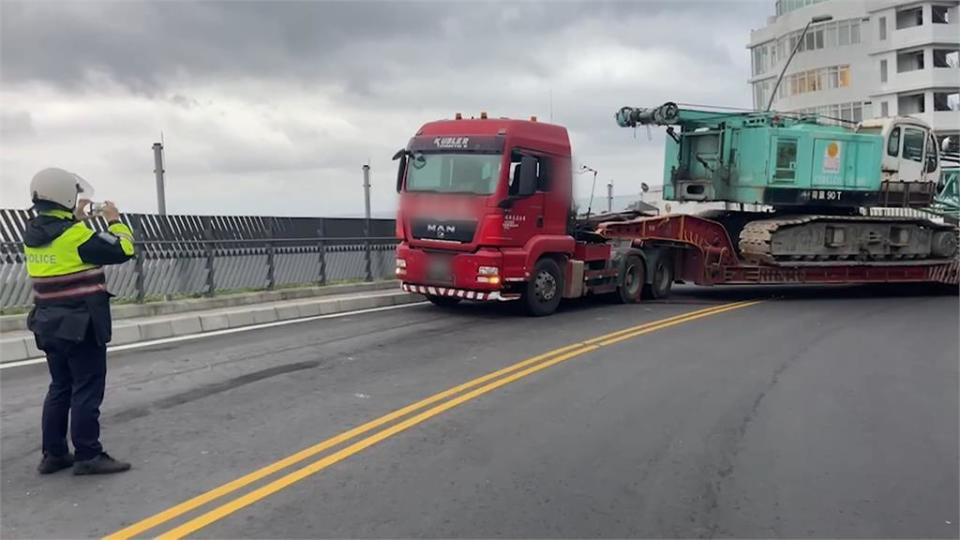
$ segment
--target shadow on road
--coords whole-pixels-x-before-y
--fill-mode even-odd
[[[810,300],[900,298],[951,296],[958,299],[960,288],[951,286],[932,286],[928,284],[871,284],[862,285],[766,285],[702,287],[693,285],[676,285],[670,298],[662,300],[645,299],[642,304],[653,305],[709,305],[730,302],[764,299],[774,299],[779,301]],[[508,315],[521,317],[525,315],[519,302],[491,303],[464,302],[456,306],[446,308],[434,307],[439,311],[444,311],[452,315],[465,315],[472,318],[495,319]],[[589,297],[565,301],[559,308],[559,313],[576,313],[609,308],[617,303],[606,297]]]
[[[673,297],[665,302],[669,303],[691,299],[722,301],[735,301],[755,299],[798,300],[837,299],[865,299],[950,296],[957,297],[960,289],[954,286],[939,286],[927,284],[871,284],[867,285],[802,285],[730,286],[712,287],[680,286],[675,289]]]

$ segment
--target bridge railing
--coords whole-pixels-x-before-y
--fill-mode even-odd
[[[394,220],[371,220],[369,231],[365,231],[365,220],[344,218],[292,218],[249,216],[164,216],[148,214],[125,214],[120,218],[134,230],[137,256],[127,263],[106,267],[108,288],[116,297],[137,302],[170,297],[211,295],[233,291],[269,289],[280,287],[390,278],[394,276]],[[0,210],[0,309],[23,308],[32,304],[31,286],[26,270],[22,241],[24,225],[32,214],[24,210]],[[99,232],[107,227],[101,218],[88,220],[88,225]]]

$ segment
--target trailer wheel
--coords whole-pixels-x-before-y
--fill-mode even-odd
[[[551,314],[557,309],[562,298],[563,284],[563,277],[559,266],[553,259],[545,258],[538,261],[535,266],[530,280],[527,285],[523,295],[524,306],[528,314],[532,316],[543,316]]]
[[[459,304],[462,298],[445,296],[430,295],[426,295],[426,298],[432,303],[437,306],[444,307],[449,307]]]
[[[671,293],[673,281],[673,273],[671,264],[661,257],[657,260],[652,278],[651,283],[644,286],[644,295],[654,299],[664,299],[669,297]]]
[[[620,302],[625,304],[636,303],[640,302],[644,285],[645,277],[644,261],[639,256],[630,255],[625,260],[620,284],[618,288],[617,296]]]

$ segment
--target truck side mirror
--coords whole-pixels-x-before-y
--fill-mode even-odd
[[[518,187],[517,196],[524,197],[533,195],[537,190],[537,173],[538,159],[532,156],[522,156],[520,166],[520,175]]]
[[[396,190],[398,194],[402,191],[404,173],[406,166],[408,150],[402,149],[393,155],[392,160],[399,160],[399,163],[396,180]]]

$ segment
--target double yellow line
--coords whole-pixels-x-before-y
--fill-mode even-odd
[[[128,539],[142,534],[211,502],[330,449],[423,409],[427,409],[282,476],[189,520],[158,536],[164,539],[181,538],[194,532],[386,439],[489,392],[545,369],[589,352],[651,332],[753,305],[758,301],[744,301],[707,308],[643,324],[549,351],[464,383],[397,410],[340,434],[135,523],[106,537],[107,540]]]

